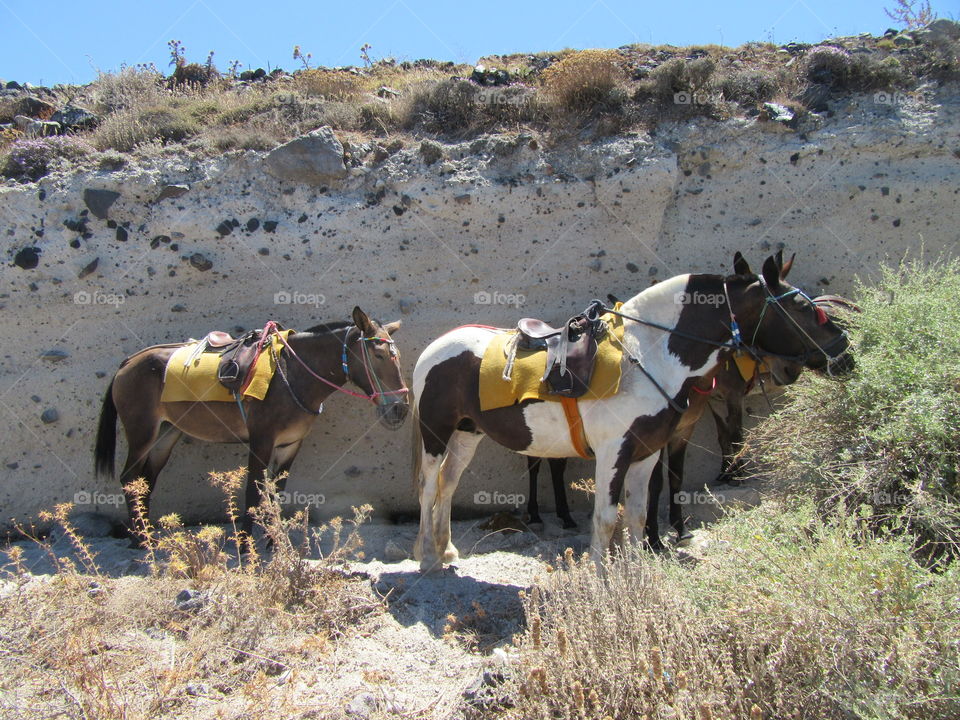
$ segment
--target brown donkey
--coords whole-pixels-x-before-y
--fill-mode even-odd
[[[158,345],[141,350],[125,359],[109,385],[103,401],[94,455],[97,474],[113,476],[117,417],[122,422],[128,445],[128,455],[121,474],[130,518],[129,528],[136,543],[143,529],[136,527],[133,499],[125,486],[141,476],[148,485],[147,495],[142,498],[144,519],[149,518],[149,500],[158,476],[178,439],[184,434],[203,441],[219,443],[247,443],[249,450],[243,528],[248,534],[253,524],[248,511],[260,501],[259,481],[268,470],[273,477],[288,471],[328,396],[337,390],[375,403],[380,422],[394,431],[402,425],[409,409],[408,391],[401,372],[398,352],[391,336],[400,326],[400,320],[383,326],[370,319],[359,307],[353,308],[352,321],[320,325],[303,332],[291,333],[279,352],[277,367],[262,401],[244,397],[242,407],[236,402],[161,402],[167,361],[184,343]],[[358,393],[342,388],[349,380],[363,392]]]

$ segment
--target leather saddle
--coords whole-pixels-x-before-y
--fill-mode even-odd
[[[523,318],[519,320],[516,334],[506,348],[508,360],[503,375],[508,381],[518,349],[539,351],[544,350],[547,354],[545,372],[540,381],[546,382],[549,393],[574,398],[582,396],[587,392],[594,367],[599,342],[608,330],[606,323],[600,317],[603,307],[599,301],[594,301],[584,312],[571,318],[558,329],[537,318]]]
[[[230,334],[220,331],[211,331],[199,342],[198,346],[187,360],[188,364],[203,352],[211,352],[221,355],[218,366],[217,375],[219,383],[232,392],[239,393],[245,388],[253,374],[254,368],[264,346],[262,342],[264,331],[260,329],[254,329],[237,338],[233,338]],[[274,330],[270,329],[268,335]]]

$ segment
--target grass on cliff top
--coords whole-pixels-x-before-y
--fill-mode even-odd
[[[426,135],[449,139],[469,138],[486,132],[540,131],[556,142],[654,128],[659,122],[703,116],[719,119],[759,113],[764,102],[778,100],[802,114],[812,107],[820,110],[825,97],[854,93],[910,89],[930,80],[941,81],[960,78],[960,63],[956,48],[920,43],[904,50],[884,39],[860,37],[831,40],[812,48],[786,51],[767,43],[750,43],[738,48],[633,45],[614,50],[585,50],[485,58],[483,64],[510,72],[510,85],[484,86],[469,80],[473,67],[432,61],[409,63],[379,60],[363,68],[304,68],[290,75],[280,72],[258,81],[239,83],[233,75],[178,57],[177,72],[166,78],[154,68],[140,66],[102,75],[88,86],[56,86],[54,105],[84,105],[101,116],[99,127],[76,134],[94,152],[68,153],[46,139],[34,147],[18,148],[24,138],[16,129],[0,133],[0,175],[30,181],[62,165],[87,161],[108,170],[123,164],[115,153],[153,155],[169,152],[213,156],[232,150],[266,150],[317,127],[328,124],[357,147],[374,142],[386,146]],[[0,123],[10,122],[17,111],[17,99],[0,100]],[[384,152],[349,153],[361,162],[383,162]],[[27,168],[10,154],[31,155]]]

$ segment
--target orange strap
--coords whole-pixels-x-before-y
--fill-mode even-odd
[[[568,423],[571,441],[575,450],[579,456],[585,459],[592,459],[594,456],[591,449],[587,445],[581,417],[579,412],[577,399],[561,396],[560,401],[562,406]]]

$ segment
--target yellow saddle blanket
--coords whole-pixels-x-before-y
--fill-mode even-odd
[[[160,402],[235,402],[234,395],[218,381],[218,371],[221,355],[214,352],[203,352],[191,361],[191,357],[200,341],[190,343],[176,350],[167,363]],[[279,356],[282,345],[279,335],[286,339],[292,331],[286,330],[270,336],[270,345],[265,346],[256,363],[251,380],[244,391],[242,396],[263,400],[276,369],[275,355]]]
[[[503,372],[506,365],[505,346],[517,331],[508,331],[497,334],[486,349],[481,363],[479,384],[480,406],[482,411],[509,406],[530,399],[560,402],[562,396],[549,393],[546,382],[541,382],[546,366],[547,352],[518,349],[510,380],[503,380]],[[599,343],[588,391],[579,400],[593,400],[609,398],[618,392],[620,383],[622,351],[619,344],[609,338],[611,333],[621,340],[623,336],[622,318],[608,313],[603,316],[608,325],[609,331]]]

